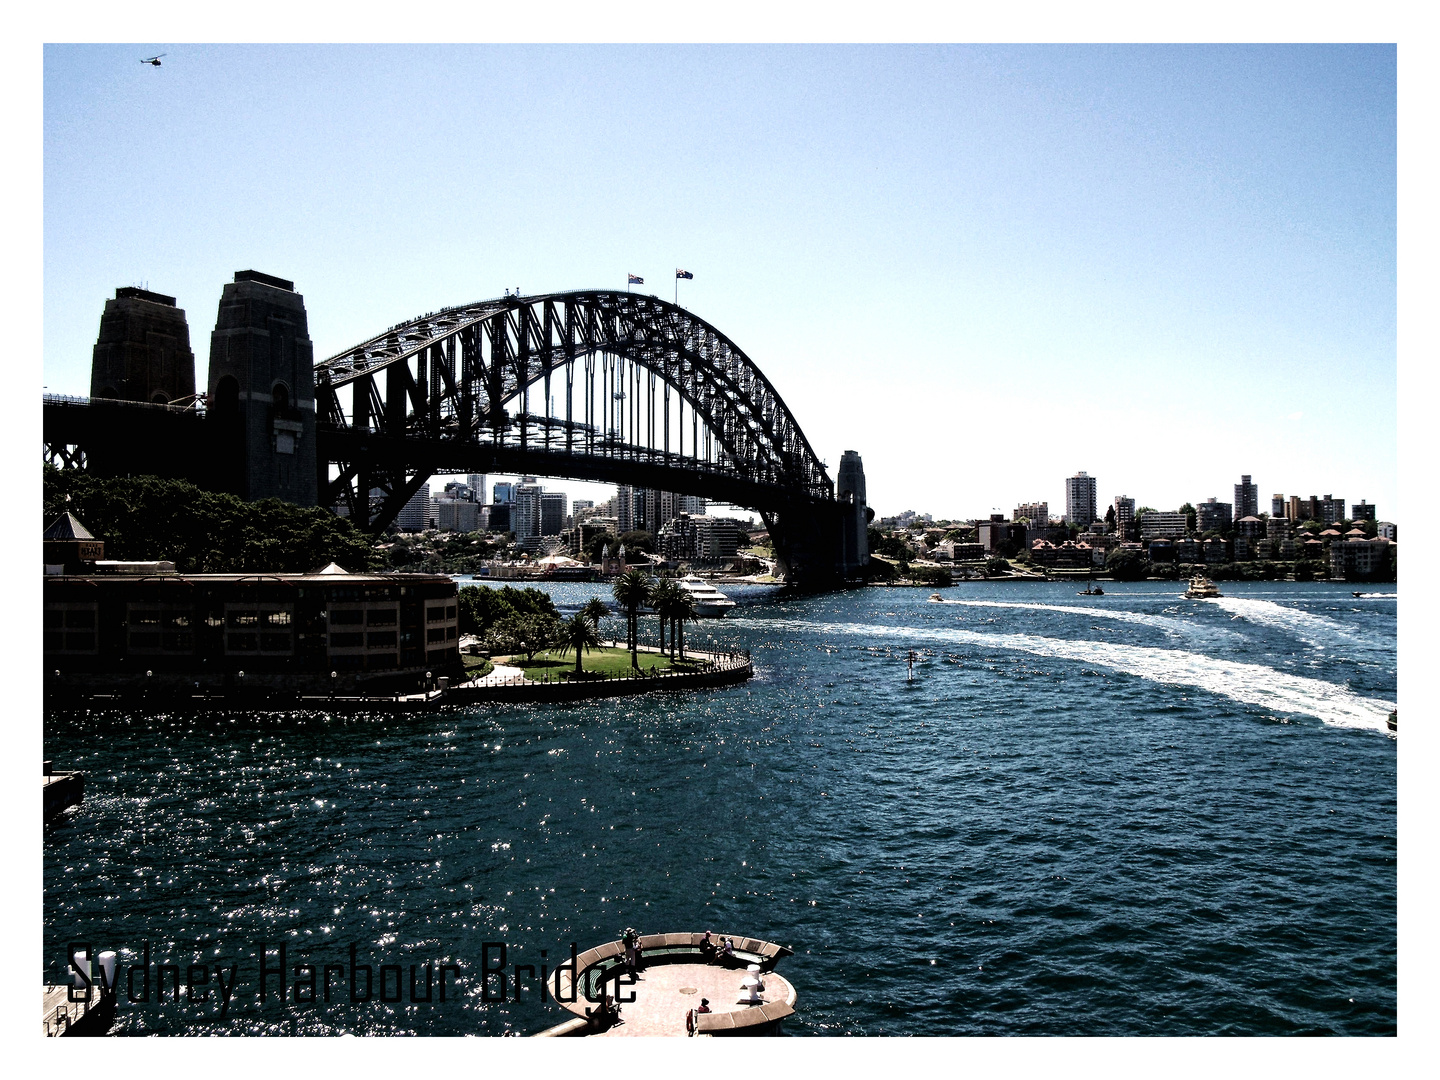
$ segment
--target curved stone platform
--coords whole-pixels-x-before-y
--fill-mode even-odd
[[[623,942],[613,941],[579,954],[574,988],[569,971],[563,970],[556,975],[556,1000],[578,1018],[540,1034],[544,1035],[641,1036],[686,1037],[686,1013],[708,997],[711,1013],[698,1015],[696,1035],[768,1035],[777,1033],[781,1020],[795,1012],[796,994],[794,986],[773,971],[774,964],[793,950],[770,942],[733,935],[720,935],[713,938],[734,937],[736,955],[708,963],[700,951],[701,933],[641,935],[642,965],[634,985],[619,984],[620,1022],[602,1029],[596,1022],[594,999],[601,999],[605,993],[616,994],[616,977],[625,971]],[[751,963],[760,965],[764,985],[759,1004],[740,1004],[741,981]],[[574,992],[576,1002],[565,1001]]]

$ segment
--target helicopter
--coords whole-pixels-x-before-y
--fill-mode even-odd
[[[167,54],[159,54],[153,57],[141,60],[141,64],[149,64],[156,67],[162,66],[161,62],[161,58]]]

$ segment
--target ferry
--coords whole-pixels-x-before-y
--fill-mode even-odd
[[[711,584],[692,573],[677,580],[676,584],[690,594],[696,603],[697,613],[700,617],[713,618],[723,617],[735,606],[735,602],[727,597]]]
[[[1085,591],[1077,593],[1077,595],[1090,595],[1103,596],[1104,592],[1103,588],[1097,585],[1089,585]]]
[[[1183,594],[1185,598],[1199,599],[1204,598],[1220,598],[1222,594],[1211,580],[1203,574],[1196,574],[1190,580],[1188,590]]]

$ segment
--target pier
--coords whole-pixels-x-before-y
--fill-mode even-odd
[[[46,760],[44,764],[43,775],[43,817],[46,822],[73,806],[77,806],[83,801],[84,785],[83,774],[77,771],[54,772],[52,762]]]
[[[793,984],[772,970],[779,960],[794,953],[789,947],[734,935],[735,952],[708,958],[701,948],[703,933],[639,935],[642,957],[634,984],[626,982],[626,946],[618,939],[578,955],[575,975],[563,968],[555,975],[555,999],[576,1018],[538,1033],[537,1037],[624,1037],[749,1036],[778,1034],[781,1020],[794,1014],[797,996]],[[603,1018],[597,1004],[609,994],[616,998],[620,1012],[614,1021]],[[710,1012],[690,1013],[707,999]],[[717,935],[710,940],[717,944],[732,935]],[[746,985],[758,986],[752,996]]]

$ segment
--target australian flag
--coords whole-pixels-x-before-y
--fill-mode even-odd
[[[693,275],[691,272],[676,268],[676,278],[679,279],[687,279],[685,280],[693,279]]]
[[[634,285],[639,284],[644,284],[644,278],[633,274],[628,274],[628,284]]]

